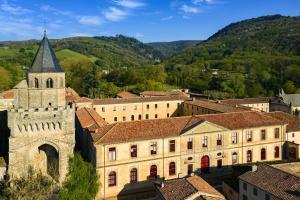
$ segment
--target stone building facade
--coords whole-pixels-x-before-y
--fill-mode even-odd
[[[65,74],[59,65],[45,33],[33,63],[27,74],[26,79],[20,82],[14,89],[14,99],[13,106],[8,109],[8,127],[10,130],[9,141],[8,164],[8,173],[11,178],[19,177],[26,173],[30,167],[49,175],[61,182],[63,181],[67,172],[69,155],[72,155],[75,143],[75,110],[73,106],[66,103],[65,94]]]

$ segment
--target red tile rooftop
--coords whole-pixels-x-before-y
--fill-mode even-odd
[[[14,99],[14,91],[12,88],[11,90],[5,91],[1,93],[0,94],[0,99],[2,97],[4,99]]]
[[[271,98],[267,97],[258,97],[256,98],[252,98],[236,99],[231,99],[221,100],[220,102],[233,105],[250,104],[256,104],[269,103],[269,99]]]
[[[116,96],[120,98],[133,98],[140,97],[138,95],[125,91],[121,91],[123,92],[118,93]]]

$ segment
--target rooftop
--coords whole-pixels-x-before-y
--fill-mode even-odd
[[[239,179],[252,185],[280,199],[293,200],[299,200],[300,192],[300,178],[284,171],[272,166],[264,164],[258,166],[256,171],[251,171],[247,172],[239,177]]]
[[[194,127],[198,125],[207,121],[218,126],[224,127],[226,129],[233,130],[242,129],[265,126],[280,125],[285,123],[268,115],[264,113],[250,111],[247,112],[226,113],[206,115],[178,117],[161,119],[155,119],[138,121],[124,122],[107,125],[101,128],[98,133],[93,135],[94,143],[101,143],[106,144],[152,139],[157,139],[167,137],[171,137],[178,136],[184,133]],[[80,115],[77,111],[77,116]]]
[[[294,175],[299,177],[300,179],[300,162],[292,162],[294,163],[289,163],[277,164],[271,165],[276,168],[277,168],[286,172]]]
[[[146,97],[128,98],[113,98],[97,99],[93,99],[93,104],[96,105],[101,105],[118,104],[137,103],[153,102],[166,101],[174,101],[181,100],[183,101],[188,99],[187,97],[179,96],[163,96],[161,97]]]
[[[191,176],[193,177],[175,179],[164,181],[163,186],[164,187],[160,187],[158,186],[157,188],[162,197],[166,200],[180,200],[185,199],[191,196],[191,195],[195,195],[198,196],[197,199],[201,199],[205,200],[212,199],[218,200],[225,199],[223,195],[221,194],[204,180],[198,176]]]
[[[141,92],[140,95],[143,96],[186,96],[187,94],[183,92],[179,91],[143,91],[145,92]]]
[[[125,91],[121,91],[123,92],[118,93],[116,96],[120,98],[133,98],[140,97],[138,95]]]
[[[5,91],[1,93],[0,94],[0,100],[1,98],[6,99],[14,99],[14,91],[12,88],[11,90]]]
[[[284,112],[271,112],[266,114],[269,115],[279,120],[283,121],[288,124],[287,128],[287,132],[295,132],[300,131],[300,118]]]
[[[185,104],[188,104],[205,108],[216,111],[222,113],[234,112],[249,111],[250,109],[250,108],[242,106],[235,106],[218,102],[214,101],[205,100],[201,100],[197,99],[198,100],[185,101]]]
[[[66,89],[66,94],[65,92],[66,97],[66,101],[69,102],[73,102],[80,99],[80,97],[78,93],[73,89],[69,87],[67,88]]]
[[[59,64],[59,63],[52,48],[48,39],[46,33],[45,33],[43,38],[41,42],[38,50],[36,54],[32,65],[30,69],[29,68],[29,72],[33,73],[52,72],[61,72],[63,71]]]
[[[256,98],[251,98],[237,99],[233,99],[221,100],[222,103],[224,103],[232,105],[236,105],[251,104],[268,103],[269,103],[269,97],[258,97]]]

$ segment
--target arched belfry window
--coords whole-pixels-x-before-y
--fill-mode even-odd
[[[39,88],[39,82],[37,78],[35,78],[34,81],[34,86],[35,88]]]
[[[53,88],[53,80],[50,78],[48,78],[46,83],[46,87],[49,88]]]

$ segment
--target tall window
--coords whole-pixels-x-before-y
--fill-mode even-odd
[[[145,117],[147,119],[149,119],[149,114],[146,114]]]
[[[156,105],[155,103],[155,109],[159,108],[158,107],[157,103]]]
[[[138,179],[137,170],[137,168],[132,168],[130,172],[130,183],[137,183]]]
[[[53,88],[53,80],[50,78],[48,78],[46,82],[46,87],[49,88]]]
[[[109,180],[108,181],[109,187],[114,186],[116,186],[116,173],[117,172],[113,171],[109,173]]]
[[[192,150],[193,148],[193,139],[192,138],[188,138],[187,144],[187,148],[188,150]]]
[[[266,140],[266,130],[264,129],[262,130],[261,131],[261,140]]]
[[[142,119],[142,115],[140,113],[138,116],[139,121],[140,120]]]
[[[170,140],[169,143],[169,152],[175,152],[176,148],[175,144],[175,140]]]
[[[157,177],[157,166],[156,165],[152,165],[150,168],[150,179],[156,179]]]
[[[279,158],[280,157],[280,153],[279,148],[277,145],[275,148],[274,156],[275,158]]]
[[[114,121],[117,122],[118,121],[117,117],[114,117]]]
[[[279,128],[275,128],[275,134],[274,136],[277,140],[279,138],[280,130]]]
[[[188,174],[189,176],[192,172],[193,174],[193,164],[188,164]]]
[[[222,135],[220,134],[218,134],[217,139],[217,145],[222,145]]]
[[[111,161],[117,160],[116,159],[116,148],[115,147],[111,147],[110,149],[109,147],[109,158],[107,158]]]
[[[105,112],[105,107],[102,107],[102,112]]]
[[[151,155],[156,155],[157,153],[157,143],[152,143],[150,146],[150,151]]]
[[[235,151],[232,155],[232,164],[236,164],[238,161],[237,153]]]
[[[169,103],[167,103],[167,108],[169,108]]]
[[[247,152],[247,162],[252,162],[252,152],[253,151],[249,150]]]
[[[261,160],[266,160],[266,150],[267,149],[263,148],[261,150]]]
[[[238,135],[238,133],[236,132],[231,134],[233,135],[231,136],[232,140],[232,144],[237,144],[238,137],[237,139]]]
[[[252,131],[248,130],[250,131],[247,131],[246,136],[247,142],[251,142],[252,140]]]
[[[148,110],[150,107],[150,105],[148,103],[147,106],[146,106]]]
[[[222,159],[218,159],[217,162],[217,168],[222,168]]]
[[[131,121],[134,121],[134,115],[131,115]]]
[[[134,157],[132,158],[137,157],[137,145],[131,145],[131,157]]]
[[[158,118],[158,116],[159,115],[155,114],[155,118]]]
[[[169,165],[169,176],[172,176],[176,174],[176,166],[175,162],[170,162]]]
[[[39,88],[39,82],[37,78],[36,77],[34,81],[35,85],[34,84],[35,88]]]
[[[203,141],[202,146],[204,147],[208,147],[208,136],[203,136],[203,140],[202,143]]]

